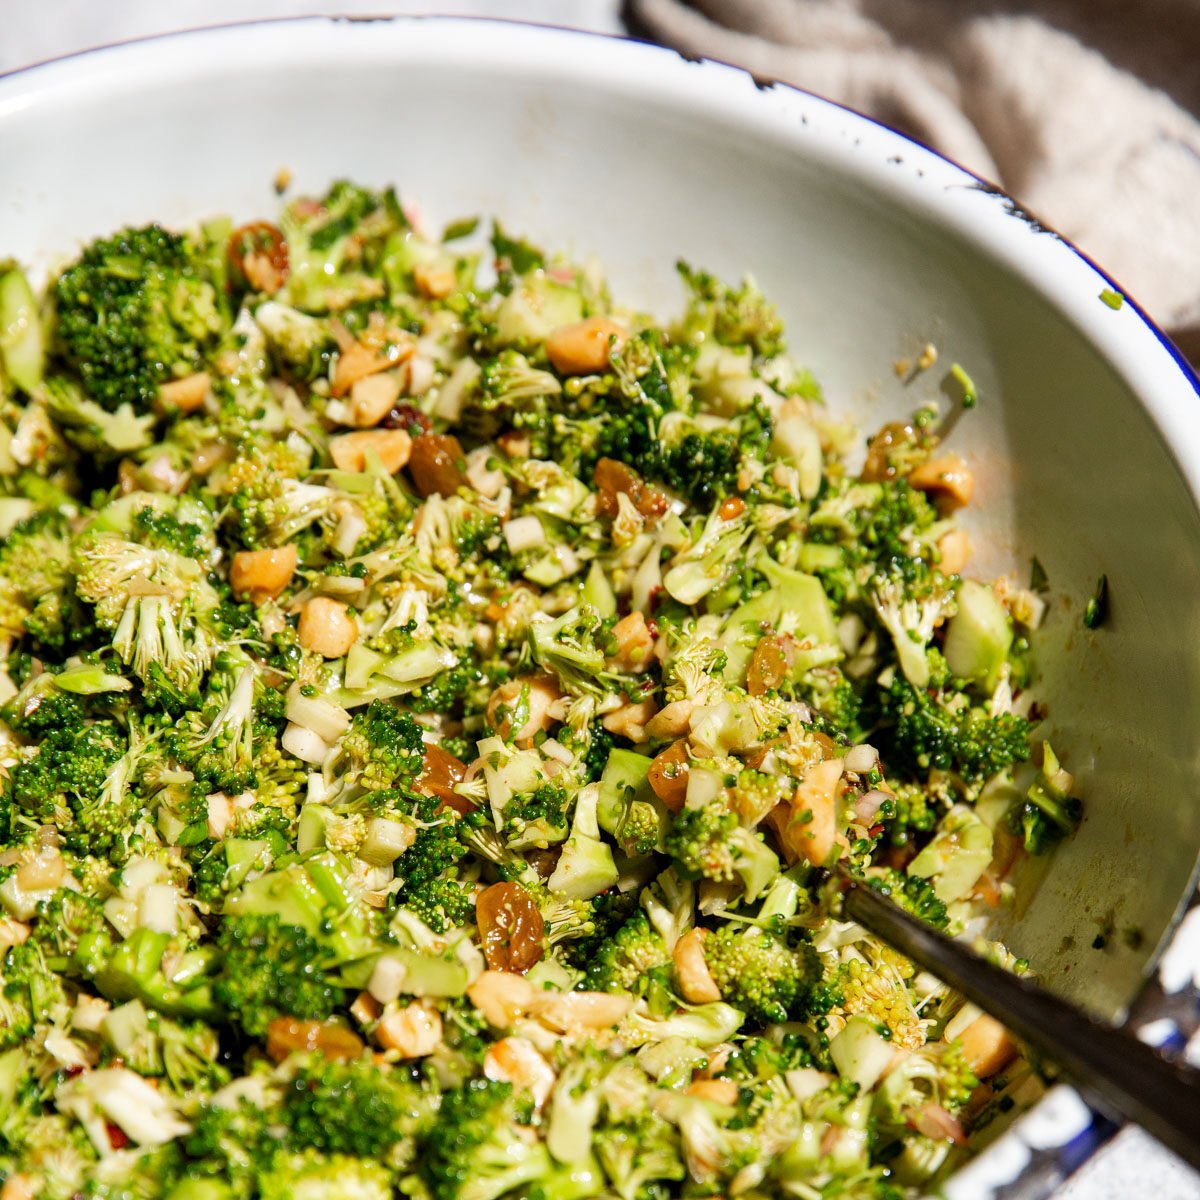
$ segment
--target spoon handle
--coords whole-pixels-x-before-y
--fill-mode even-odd
[[[1029,981],[1000,968],[913,917],[877,890],[843,875],[848,887],[843,898],[846,915],[956,990],[1061,1069],[1094,1107],[1111,1117],[1137,1123],[1191,1165],[1200,1169],[1200,1072],[1168,1061],[1131,1035],[1097,1019]]]

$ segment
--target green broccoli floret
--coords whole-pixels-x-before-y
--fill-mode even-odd
[[[750,1036],[743,1039],[729,1055],[719,1075],[737,1081],[753,1081],[770,1079],[792,1069],[813,1067],[817,1064],[806,1037],[797,1032],[786,1032],[777,1037]]]
[[[944,929],[948,922],[947,906],[936,896],[931,879],[905,874],[889,867],[883,873],[870,875],[865,881],[873,888],[891,899],[914,916],[939,929]]]
[[[599,946],[587,969],[588,986],[597,990],[622,990],[641,994],[646,988],[650,972],[670,962],[671,956],[664,939],[651,925],[644,911],[638,910],[610,937]]]
[[[111,771],[125,753],[126,746],[116,726],[110,722],[97,722],[73,727],[69,726],[46,730],[35,754],[14,765],[8,780],[8,790],[16,807],[23,809],[42,822],[62,821],[65,813],[74,812],[88,829],[97,835],[111,835],[117,832],[105,818],[105,806],[100,804]],[[121,804],[112,816],[123,821],[128,806]]]
[[[520,1139],[513,1129],[516,1106],[511,1083],[476,1078],[461,1088],[445,1093],[436,1123],[430,1131],[419,1166],[419,1176],[434,1200],[493,1200],[519,1189],[529,1192],[530,1186],[551,1172],[552,1164],[543,1142]]]
[[[381,1157],[417,1124],[431,1107],[419,1088],[396,1072],[380,1068],[369,1058],[346,1061],[331,1060],[317,1053],[304,1063],[287,1085],[281,1103],[281,1116],[289,1145],[298,1149],[311,1148],[330,1153],[342,1153],[365,1157]]]
[[[306,312],[346,309],[355,302],[380,298],[386,290],[383,281],[365,267],[377,264],[386,247],[389,236],[407,228],[407,221],[391,188],[378,193],[343,180],[335,182],[317,205],[308,198],[299,198],[285,209],[280,223],[288,244],[289,275],[279,298]]]
[[[219,1061],[220,1039],[216,1029],[202,1021],[178,1022],[148,1010],[136,999],[112,1009],[105,1017],[101,1029],[106,1051],[121,1064],[144,1076],[162,1076],[176,1094],[185,1095],[198,1088],[209,1092],[229,1082],[229,1073]]]
[[[430,712],[449,717],[460,711],[465,699],[470,707],[472,689],[486,683],[485,676],[473,663],[464,662],[452,668],[437,674],[422,688],[406,697],[406,706],[413,712]]]
[[[38,919],[29,940],[38,946],[55,969],[61,969],[74,954],[80,939],[90,934],[106,930],[107,919],[104,912],[103,902],[99,897],[62,886],[48,900],[39,906]],[[104,864],[105,874],[109,869],[108,864]]]
[[[746,1012],[749,1018],[765,1023],[784,1022],[797,1013],[805,997],[820,977],[820,962],[812,945],[802,942],[793,947],[783,938],[756,927],[728,924],[708,933],[703,942],[704,958],[715,983],[727,1001]]]
[[[110,633],[115,653],[143,679],[149,679],[155,665],[169,681],[190,694],[212,661],[216,646],[214,617],[220,600],[200,561],[170,550],[153,548],[107,530],[98,529],[88,534],[77,547],[76,563],[78,595],[95,607],[96,625]]]
[[[591,728],[591,739],[585,758],[586,778],[583,782],[593,782],[601,777],[615,743],[614,736],[597,721]]]
[[[892,844],[898,846],[907,845],[914,835],[929,833],[935,829],[941,812],[932,801],[929,793],[922,784],[893,782],[894,798],[890,798],[879,808],[878,819],[887,826],[887,835]]]
[[[544,397],[558,396],[563,388],[557,377],[550,372],[533,367],[524,355],[513,349],[507,349],[483,365],[481,377],[482,391],[479,401],[480,406],[486,410],[504,408],[523,407],[525,402]]]
[[[644,1200],[648,1197],[671,1194],[670,1184],[680,1184],[688,1175],[678,1133],[674,1126],[649,1110],[649,1105],[642,1111],[632,1111],[619,1120],[599,1125],[595,1130],[593,1140],[596,1153],[616,1195],[623,1200]]]
[[[182,1152],[179,1173],[182,1179],[199,1182],[211,1180],[233,1185],[238,1197],[253,1195],[262,1175],[270,1172],[276,1157],[282,1150],[277,1128],[273,1128],[275,1113],[258,1107],[244,1099],[236,1106],[218,1106],[202,1101],[192,1119],[192,1131],[176,1144]],[[228,1192],[213,1193],[212,1200],[225,1200]],[[197,1200],[209,1200],[209,1193],[201,1192]]]
[[[917,579],[907,579],[898,573],[877,576],[872,582],[871,596],[876,617],[892,639],[898,663],[905,677],[914,688],[923,689],[931,683],[931,670],[927,650],[937,627],[953,614],[955,607],[954,584],[938,572],[925,572]]]
[[[979,1082],[963,1055],[960,1043],[929,1043],[913,1051],[886,1074],[875,1098],[874,1113],[881,1125],[898,1134],[911,1126],[926,1104],[933,1103],[953,1112],[967,1103]]]
[[[286,924],[275,914],[226,917],[222,922],[215,941],[222,955],[221,972],[214,985],[215,997],[251,1036],[262,1036],[273,1019],[281,1015],[320,1020],[330,1017],[341,999],[341,991],[328,983],[322,965],[324,953],[320,944],[299,926]]]
[[[37,1024],[49,1024],[67,1015],[70,1006],[60,977],[50,969],[40,947],[33,942],[11,947],[0,961],[0,1049],[21,1044],[31,1037]]]
[[[277,363],[284,371],[304,381],[311,381],[328,372],[329,364],[337,345],[328,322],[272,300],[259,305],[254,314],[254,319],[265,335]]]
[[[558,677],[564,687],[575,694],[601,697],[610,693],[623,690],[629,681],[619,674],[606,669],[606,651],[615,650],[615,644],[611,646],[610,625],[589,605],[574,606],[559,617],[536,619],[530,625],[528,635],[529,647],[535,662]]]
[[[736,433],[723,430],[710,432],[690,431],[677,441],[661,451],[660,466],[650,474],[700,509],[709,509],[725,497],[736,493],[736,485],[743,458],[742,446]]]
[[[86,454],[106,460],[150,447],[153,440],[154,415],[148,412],[138,415],[127,401],[112,411],[86,396],[83,391],[74,381],[63,376],[51,376],[39,390],[38,397],[67,441]]]
[[[1010,712],[991,717],[985,709],[972,707],[963,694],[944,691],[932,696],[898,676],[889,687],[880,689],[881,708],[887,724],[880,732],[883,755],[891,768],[918,777],[932,769],[951,770],[970,782],[979,782],[1030,757],[1030,722]]]
[[[749,345],[757,356],[772,357],[784,352],[783,324],[774,305],[767,301],[752,279],[747,277],[737,288],[723,283],[710,274],[693,268],[679,260],[677,270],[691,294],[684,322],[685,332],[695,340],[709,333],[721,344],[733,346]]]
[[[677,556],[663,575],[663,585],[671,597],[682,604],[695,605],[716,588],[729,576],[743,545],[753,532],[753,525],[745,512],[727,518],[719,508],[712,511],[690,545]]]
[[[211,520],[204,509],[190,501],[172,508],[160,503],[146,503],[136,509],[132,518],[131,527],[138,541],[154,549],[167,550],[185,557],[199,559],[206,555],[214,543]]]
[[[873,483],[845,480],[825,491],[810,520],[807,540],[820,544],[838,544],[843,547],[848,567],[870,566],[873,574],[897,574],[906,579],[917,579],[927,574],[936,551],[932,541],[939,513],[924,493],[912,487],[905,479]],[[822,581],[835,599],[854,598],[860,590],[851,570],[821,571]]]
[[[365,1200],[394,1200],[393,1175],[383,1163],[349,1155],[325,1155],[309,1150],[296,1153],[277,1153],[269,1158],[269,1166],[257,1175],[255,1195],[261,1200],[322,1200],[334,1196]],[[198,1196],[194,1198],[189,1194],[184,1200],[225,1200],[224,1196]]]
[[[0,547],[0,635],[17,639],[28,635],[34,643],[48,650],[61,653],[66,646],[83,640],[91,631],[91,623],[86,608],[75,595],[71,563],[70,538],[65,519],[55,512],[44,511],[19,522],[9,533]]]
[[[779,872],[779,861],[758,833],[743,827],[733,813],[719,804],[710,804],[701,808],[685,808],[677,815],[664,841],[666,851],[672,858],[681,876],[690,879],[702,878],[725,883],[740,880],[750,900],[758,896]]]
[[[342,749],[348,758],[357,783],[366,790],[389,789],[410,784],[420,772],[423,764],[424,744],[420,727],[413,718],[398,708],[381,700],[373,700],[366,709],[356,712],[342,741]]]
[[[192,711],[167,735],[166,744],[175,760],[192,772],[197,781],[212,790],[219,790],[235,795],[257,786],[259,761],[255,733],[264,734],[272,745],[275,739],[273,726],[262,727],[256,722],[254,701],[256,668],[248,663],[240,669],[236,682],[215,715]]]
[[[469,852],[460,835],[458,820],[451,813],[437,811],[440,803],[438,797],[425,797],[414,809],[414,815],[421,825],[411,846],[395,862],[395,874],[401,885],[395,895],[396,903],[413,911],[435,932],[442,933],[471,919],[474,909],[472,888],[458,879],[458,864]]]
[[[215,288],[204,278],[194,247],[188,239],[154,225],[128,229],[89,244],[79,259],[59,276],[52,288],[57,320],[57,347],[65,363],[78,374],[88,394],[104,408],[112,412],[128,402],[138,413],[152,408],[160,385],[175,376],[202,370],[205,352],[214,344],[226,324]]]

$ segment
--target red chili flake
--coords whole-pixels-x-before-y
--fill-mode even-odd
[[[113,1150],[120,1150],[128,1146],[130,1140],[121,1128],[112,1122],[106,1122],[106,1131],[111,1146]]]

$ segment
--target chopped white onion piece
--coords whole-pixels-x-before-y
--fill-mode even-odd
[[[316,765],[323,763],[330,749],[329,745],[316,733],[295,723],[290,723],[281,738],[281,745],[285,751],[304,762]]]
[[[511,553],[516,554],[545,544],[545,532],[540,521],[536,516],[529,515],[508,521],[503,526],[504,535]]]
[[[397,999],[403,990],[408,971],[401,962],[385,954],[377,961],[367,986],[367,991],[381,1003],[386,1004]]]
[[[861,744],[850,749],[846,754],[844,760],[846,770],[859,774],[868,774],[875,766],[878,760],[878,754],[874,747],[867,744]]]
[[[415,839],[415,831],[410,825],[377,816],[367,823],[365,838],[358,850],[358,857],[375,866],[386,866],[390,864],[410,847]]]
[[[172,884],[154,883],[143,889],[139,903],[138,926],[152,932],[173,935],[177,928],[177,901],[176,890]]]
[[[332,743],[342,735],[350,724],[350,713],[325,697],[303,695],[296,684],[288,692],[285,711],[288,720],[316,734],[323,742]]]

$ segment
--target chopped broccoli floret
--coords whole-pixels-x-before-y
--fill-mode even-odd
[[[301,1066],[284,1091],[281,1107],[289,1144],[297,1148],[311,1147],[322,1151],[368,1157],[384,1155],[421,1117],[420,1089],[397,1074],[376,1065],[368,1059],[344,1061],[330,1060],[318,1054]]]
[[[587,974],[589,985],[599,990],[620,990],[643,993],[649,981],[649,972],[670,962],[670,953],[663,938],[651,925],[645,913],[640,910],[632,916],[609,938],[601,944],[589,966]]]
[[[205,278],[194,246],[184,237],[151,225],[141,228],[131,228],[89,244],[79,259],[59,276],[53,288],[57,322],[57,341],[65,362],[77,372],[88,394],[104,408],[114,412],[126,402],[139,412],[153,407],[160,385],[173,377],[202,369],[205,355],[225,325],[216,290]]]
[[[549,1172],[552,1163],[543,1143],[521,1139],[512,1128],[514,1103],[512,1083],[478,1079],[445,1094],[436,1123],[430,1132],[419,1168],[421,1179],[435,1200],[492,1200],[531,1185]]]
[[[214,986],[215,996],[247,1033],[260,1037],[274,1018],[283,1015],[309,1019],[329,1018],[341,998],[340,990],[328,984],[322,965],[322,946],[301,927],[283,923],[277,915],[226,917],[220,925],[216,942],[223,956],[220,975]]]
[[[703,941],[704,959],[721,994],[728,1002],[745,1011],[749,1018],[765,1023],[783,1022],[800,1012],[804,998],[820,977],[820,963],[815,951],[808,942],[790,946],[784,938],[754,926],[742,927],[736,924],[727,924],[707,934]]]
[[[888,724],[882,732],[887,764],[916,778],[934,769],[954,771],[969,781],[977,782],[1030,758],[1030,722],[1010,712],[991,717],[986,710],[972,707],[962,694],[942,692],[932,697],[897,676],[889,688],[881,689],[882,709]],[[959,707],[949,707],[956,700]]]
[[[368,790],[388,789],[411,783],[420,772],[423,762],[424,744],[420,728],[410,715],[381,700],[373,700],[364,711],[354,715],[349,729],[342,739],[342,748],[349,760],[360,786]]]
[[[735,814],[718,803],[701,808],[684,808],[676,817],[665,839],[665,847],[683,877],[729,883],[740,880],[749,898],[757,897],[779,870],[779,861],[758,833],[742,827]]]

